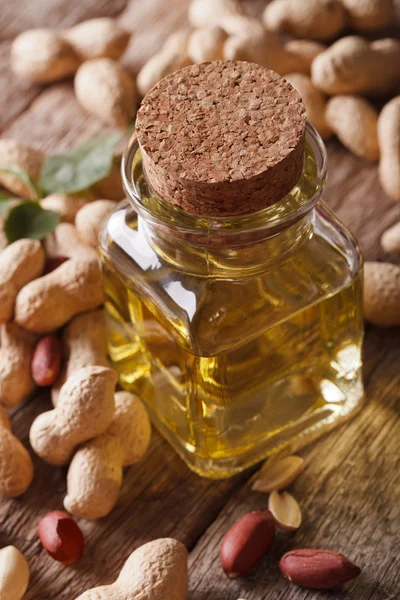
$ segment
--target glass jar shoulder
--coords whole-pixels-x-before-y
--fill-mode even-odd
[[[349,287],[357,277],[360,269],[361,258],[358,246],[348,231],[325,205],[321,205],[314,213],[309,235],[295,252],[283,261],[266,262],[265,269],[252,276],[240,271],[228,276],[224,273],[210,275],[205,264],[203,274],[188,273],[178,265],[172,264],[156,251],[148,241],[133,213],[122,203],[109,219],[102,236],[102,249],[104,258],[118,274],[124,284],[146,307],[163,326],[167,327],[176,338],[177,342],[191,352],[203,356],[215,356],[238,347],[280,322],[284,321]]]
[[[316,208],[314,214],[313,230],[311,236],[298,252],[291,259],[296,263],[301,263],[306,271],[312,274],[313,280],[318,286],[322,293],[332,294],[349,285],[353,280],[357,278],[362,270],[362,254],[358,243],[350,231],[340,220],[327,204],[320,202]]]

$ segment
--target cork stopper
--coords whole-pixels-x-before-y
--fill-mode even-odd
[[[225,216],[245,214],[262,209],[280,200],[294,187],[302,174],[305,138],[306,112],[301,97],[290,84],[273,71],[252,63],[229,61],[216,61],[187,67],[161,80],[145,97],[137,117],[136,131],[147,179],[158,196],[188,212],[208,216]]]

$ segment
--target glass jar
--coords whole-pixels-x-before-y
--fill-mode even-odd
[[[146,404],[154,423],[192,470],[206,477],[225,479],[286,446],[293,452],[352,414],[360,406],[363,396],[361,377],[361,351],[363,335],[362,300],[362,257],[355,239],[320,198],[326,176],[326,150],[317,132],[308,124],[303,174],[295,187],[282,200],[259,212],[226,218],[191,215],[155,196],[147,183],[137,142],[133,136],[123,161],[124,183],[129,200],[119,204],[107,221],[101,237],[110,356],[124,389],[137,393]]]

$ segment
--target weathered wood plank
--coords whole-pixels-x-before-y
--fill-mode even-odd
[[[64,0],[35,0],[31,2],[24,0],[15,0],[11,2],[1,2],[0,23],[1,39],[9,39],[14,37],[19,33],[27,29],[41,27],[54,28],[58,29],[65,28],[89,18],[104,16],[115,17],[123,11],[129,0],[104,0],[90,1],[69,0],[67,4]]]
[[[379,182],[377,164],[365,161],[349,153],[336,141],[331,140],[328,144],[328,179],[326,189],[323,197],[355,234],[360,243],[366,259],[371,260],[388,260],[395,261],[396,257],[385,255],[380,245],[380,238],[383,232],[391,225],[400,220],[400,204],[394,202],[385,196]]]

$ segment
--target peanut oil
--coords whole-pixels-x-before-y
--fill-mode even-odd
[[[135,208],[126,201],[118,206],[104,227],[101,243],[111,359],[124,389],[137,393],[146,404],[156,426],[193,470],[206,477],[225,478],[287,446],[294,451],[345,419],[359,407],[363,396],[361,377],[361,351],[363,334],[361,257],[355,240],[329,209],[318,201],[324,181],[320,142],[309,127],[303,175],[296,187],[282,201],[255,215],[225,221],[214,231],[211,221],[187,215],[152,195],[143,173],[139,150],[127,167],[135,186],[129,191]]]

